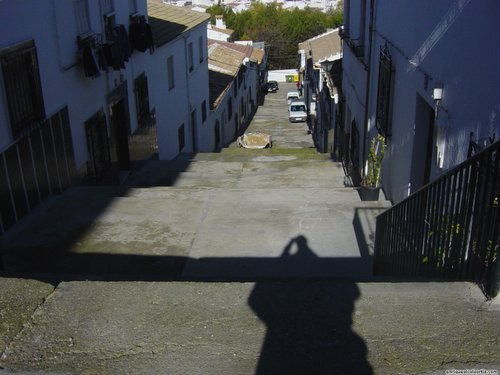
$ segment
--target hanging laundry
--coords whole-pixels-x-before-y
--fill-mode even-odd
[[[137,50],[141,52],[145,52],[148,48],[152,53],[154,50],[154,46],[152,33],[150,25],[145,21],[144,17],[140,17],[140,20],[132,23],[129,26],[129,39],[132,50]]]
[[[122,51],[123,57],[125,62],[128,62],[131,55],[131,50],[129,42],[129,38],[125,27],[122,23],[114,28],[114,32],[116,37],[116,40],[118,44]]]
[[[94,78],[99,76],[100,75],[98,66],[96,62],[96,57],[94,51],[90,46],[86,45],[83,49],[82,54],[82,60],[85,76],[88,77]]]

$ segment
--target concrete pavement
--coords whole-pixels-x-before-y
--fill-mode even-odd
[[[0,239],[6,270],[0,279],[0,366],[11,371],[76,374],[409,374],[441,373],[452,368],[500,368],[500,313],[491,308],[475,285],[464,283],[408,283],[375,279],[371,275],[371,254],[373,250],[374,216],[388,204],[361,202],[353,189],[344,187],[342,168],[327,155],[316,153],[304,124],[289,124],[286,115],[286,83],[277,94],[269,94],[251,122],[248,131],[263,130],[273,134],[273,148],[264,150],[226,149],[219,153],[180,157],[173,162],[150,161],[130,175],[125,186],[77,187],[47,202]]]

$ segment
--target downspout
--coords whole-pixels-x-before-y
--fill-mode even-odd
[[[369,107],[369,103],[371,83],[371,75],[372,49],[373,35],[374,13],[374,6],[375,0],[370,0],[370,5],[369,32],[369,37],[368,42],[369,46],[368,50],[367,71],[367,77],[365,90],[365,109],[364,118],[363,151],[363,168],[362,175],[364,178],[366,171],[366,151],[367,139],[369,130],[368,127]]]

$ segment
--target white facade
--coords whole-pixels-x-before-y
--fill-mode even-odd
[[[191,31],[155,50],[158,57],[153,61],[151,82],[150,87],[152,102],[156,109],[158,142],[159,159],[166,160],[174,158],[181,152],[195,152],[206,148],[204,144],[205,140],[200,135],[201,129],[207,121],[209,111],[208,90],[208,81],[206,25],[201,25]],[[167,61],[170,57],[173,62],[174,88],[170,89],[167,71]],[[188,53],[189,44],[193,48],[193,70],[189,70]],[[184,148],[179,143],[178,130],[184,124]],[[201,37],[203,53],[199,53],[199,41]],[[203,121],[203,105],[205,105],[206,117]]]
[[[376,133],[378,91],[381,80],[379,71],[382,49],[390,58],[392,69],[388,99],[389,126],[386,132],[388,144],[382,175],[385,194],[394,202],[398,202],[420,187],[466,159],[471,132],[475,141],[484,146],[500,134],[500,52],[493,47],[500,32],[500,4],[484,1],[444,1],[428,3],[405,1],[396,3],[389,1],[377,1],[373,13],[374,31],[371,36],[368,32],[370,19],[369,1],[354,0],[345,6],[346,37],[344,50],[343,77],[343,91],[346,102],[345,117],[346,128],[355,120],[359,128],[360,146]],[[435,88],[442,89],[442,100],[435,100],[433,96]],[[364,73],[363,62],[369,66],[369,73]],[[365,156],[361,146],[359,150],[360,161]],[[365,96],[368,85],[369,95]],[[362,45],[358,50],[356,44]],[[369,57],[371,45],[371,62]]]
[[[232,43],[226,43],[219,45],[217,44],[211,48],[213,59],[211,69],[229,77],[233,77],[228,85],[222,89],[220,95],[215,102],[215,106],[211,112],[211,118],[210,125],[204,129],[204,136],[207,142],[212,142],[205,151],[212,151],[223,146],[226,146],[235,140],[237,136],[242,133],[250,118],[251,114],[255,111],[258,104],[258,98],[260,87],[259,62],[253,61],[242,52],[239,52],[237,47],[231,48]],[[222,56],[226,56],[227,60],[226,62],[220,60]],[[220,49],[228,49],[225,55]],[[255,48],[247,47],[250,52]]]
[[[75,12],[72,2],[61,0],[29,1],[18,1],[13,0],[0,2],[0,22],[2,30],[0,34],[0,49],[4,49],[26,41],[33,40],[36,48],[45,112],[48,117],[63,106],[68,105],[77,168],[81,167],[88,159],[84,122],[101,108],[108,108],[106,95],[123,82],[127,83],[130,114],[130,124],[132,132],[137,128],[137,121],[134,102],[133,81],[136,76],[147,69],[148,53],[134,52],[125,69],[118,71],[111,69],[94,79],[85,77],[79,58],[78,47],[76,41],[78,34],[75,22]],[[1,97],[0,104],[0,149],[5,148],[14,141],[10,130],[5,90],[0,90]],[[102,35],[103,22],[98,1],[88,1],[88,12],[91,30]],[[128,26],[129,14],[136,13],[146,14],[146,2],[139,2],[137,10],[129,10],[128,5],[114,8],[116,24],[124,24]],[[0,84],[4,89],[4,80]]]

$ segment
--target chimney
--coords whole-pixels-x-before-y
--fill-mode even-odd
[[[222,29],[226,29],[226,26],[222,15],[217,15],[215,16],[216,20],[216,27]]]

